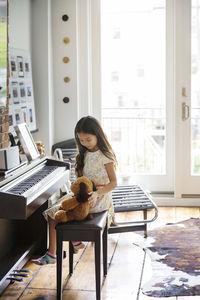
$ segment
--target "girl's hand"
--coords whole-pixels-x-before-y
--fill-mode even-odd
[[[96,191],[95,192],[91,192],[90,195],[90,197],[88,199],[90,205],[93,209],[95,207],[98,197],[98,195]]]

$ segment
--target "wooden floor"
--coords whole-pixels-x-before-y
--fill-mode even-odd
[[[143,282],[147,281],[151,275],[151,266],[149,258],[145,256],[143,250],[134,245],[134,235],[137,233],[122,233],[120,234],[110,234],[108,245],[108,274],[103,283],[102,292],[102,300],[153,300],[154,298],[143,295],[140,289]],[[23,283],[16,283],[9,285],[0,298],[2,300],[29,300],[33,299],[42,300],[56,300],[56,265],[38,266],[30,262],[24,267],[30,270],[30,276],[24,279]],[[72,277],[68,278],[68,258],[64,259],[63,276],[63,283],[64,287],[63,296],[63,300],[95,300],[95,286],[93,245],[88,243],[83,251],[75,255],[75,269]],[[188,208],[178,207],[180,208],[161,207],[159,210],[159,215],[158,219],[148,226],[152,228],[170,222],[175,222],[187,219],[191,217],[200,217],[200,208]],[[118,220],[133,220],[141,217],[140,212],[118,213]],[[200,300],[200,295],[193,297],[182,297],[156,298],[160,300],[164,299],[171,300]],[[65,243],[65,248],[68,249],[67,243]]]

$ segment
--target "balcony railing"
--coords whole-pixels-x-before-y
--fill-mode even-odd
[[[103,109],[103,126],[114,150],[117,156],[118,162],[118,170],[119,176],[125,176],[129,177],[135,174],[165,174],[165,147],[166,143],[165,132],[165,120],[163,110],[154,108],[126,109],[116,108],[114,109]]]

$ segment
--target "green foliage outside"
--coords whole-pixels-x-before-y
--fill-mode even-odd
[[[3,22],[0,22],[0,68],[7,68],[7,24]]]
[[[0,22],[0,84],[3,88],[0,92],[0,98],[6,98],[7,94],[6,90],[7,72],[7,26],[6,22]]]
[[[194,166],[193,173],[197,175],[198,174],[200,174],[200,156],[199,155],[195,157],[194,162]]]

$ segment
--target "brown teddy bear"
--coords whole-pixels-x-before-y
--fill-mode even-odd
[[[75,195],[70,198],[66,198],[68,197],[64,196],[59,210],[56,212],[55,217],[56,222],[60,223],[61,222],[68,222],[74,220],[81,220],[85,219],[88,215],[90,206],[89,205],[88,199],[89,197],[89,193],[93,191],[93,183],[86,177],[82,176],[77,179],[71,186],[71,190],[74,194]]]

